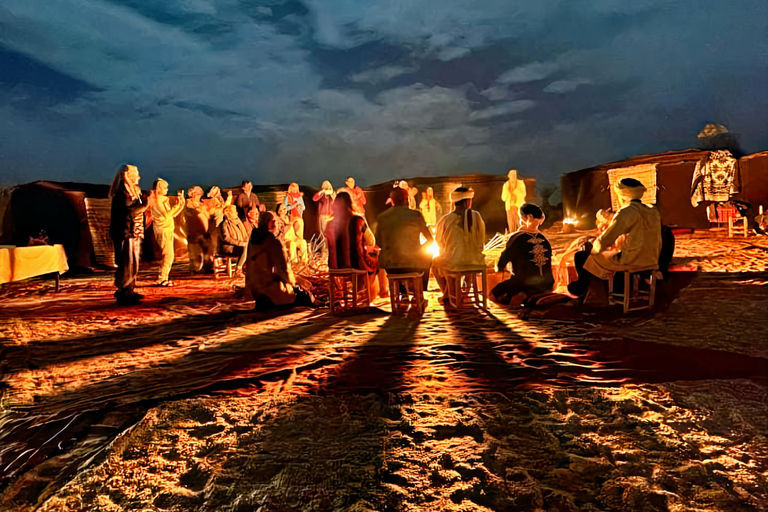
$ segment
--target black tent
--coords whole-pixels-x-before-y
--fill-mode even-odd
[[[612,208],[608,171],[651,164],[655,165],[657,190],[656,203],[665,225],[686,228],[707,228],[711,226],[706,213],[706,203],[701,203],[695,208],[691,203],[691,190],[694,172],[697,163],[709,155],[709,151],[691,149],[652,155],[645,155],[564,174],[561,179],[564,215],[577,221],[580,229],[594,228],[596,210]],[[732,197],[751,203],[753,208],[748,215],[756,215],[758,204],[768,205],[768,151],[742,157],[738,161],[740,180],[740,192]]]
[[[95,262],[93,242],[89,229],[85,202],[86,198],[107,199],[109,185],[101,185],[66,182],[37,181],[15,187],[12,191],[3,216],[2,243],[20,246],[28,245],[30,237],[37,237],[41,231],[45,231],[51,244],[63,244],[71,268],[94,266]]]

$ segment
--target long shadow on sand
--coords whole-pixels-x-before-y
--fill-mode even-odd
[[[281,348],[260,349],[258,345],[294,343],[324,331],[340,321],[336,318],[325,316],[279,330],[240,338],[219,349],[192,352],[175,361],[166,361],[160,365],[106,379],[74,389],[52,394],[35,396],[35,405],[19,406],[3,415],[0,428],[0,482],[8,481],[52,456],[67,451],[92,432],[93,419],[104,415],[105,411],[122,409],[139,403],[144,413],[161,399],[179,398],[211,388],[220,383],[249,374],[265,375],[282,372],[313,358],[306,351],[295,348]],[[72,470],[83,460],[71,460],[68,466]],[[129,418],[136,416],[128,413]]]

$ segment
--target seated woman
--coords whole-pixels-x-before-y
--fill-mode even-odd
[[[290,263],[303,262],[307,262],[309,258],[308,251],[308,242],[303,238],[298,236],[296,229],[299,225],[295,220],[290,217],[284,204],[280,202],[277,206],[278,237],[288,254]],[[303,231],[303,222],[301,228]]]
[[[368,274],[371,297],[378,295],[378,284],[375,278],[378,268],[378,250],[374,236],[363,217],[354,213],[352,199],[349,193],[342,191],[337,194],[333,207],[333,219],[328,223],[326,235],[328,242],[329,259],[328,263],[329,269],[352,269],[365,270]]]
[[[272,309],[287,309],[299,306],[316,307],[315,300],[311,293],[297,285],[293,273],[288,264],[282,244],[276,236],[279,228],[277,216],[272,212],[265,212],[260,215],[258,228],[253,230],[248,247],[248,264],[246,268],[246,290],[255,301],[254,310],[261,311]]]
[[[552,291],[554,287],[554,279],[552,271],[552,249],[550,244],[539,230],[539,226],[544,222],[545,216],[541,208],[535,204],[525,203],[519,207],[520,229],[511,236],[497,264],[497,269],[504,269],[509,262],[512,267],[512,276],[507,280],[498,284],[491,290],[490,299],[497,303],[508,304],[515,298],[521,302],[532,296]]]
[[[224,219],[221,224],[221,244],[220,253],[239,257],[237,264],[237,272],[241,274],[247,257],[248,235],[246,228],[238,216],[236,206],[231,204],[224,207],[223,211]]]

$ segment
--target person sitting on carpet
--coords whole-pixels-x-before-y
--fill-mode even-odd
[[[255,302],[254,310],[261,311],[272,309],[287,309],[300,306],[317,307],[316,301],[310,292],[297,285],[295,277],[288,263],[283,246],[276,236],[279,228],[277,216],[274,212],[265,212],[260,215],[258,228],[253,230],[248,247],[248,264],[246,268],[246,289]]]
[[[641,200],[646,189],[641,182],[632,178],[624,178],[615,184],[621,207],[613,217],[604,232],[600,234],[594,242],[590,252],[583,251],[575,254],[574,261],[580,279],[567,285],[569,292],[584,299],[590,287],[595,292],[594,305],[605,305],[608,301],[606,281],[614,272],[625,271],[635,272],[658,269],[662,238],[662,229],[659,211],[654,207],[643,204]],[[626,236],[618,249],[614,246],[621,235]]]
[[[539,230],[539,226],[544,222],[545,216],[541,208],[535,204],[525,203],[519,207],[519,215],[520,229],[509,238],[497,264],[497,270],[503,270],[510,262],[512,267],[512,274],[509,279],[498,284],[491,291],[489,298],[495,302],[506,305],[513,301],[518,304],[530,297],[552,291],[554,284],[554,279],[552,271],[552,247],[545,237]]]

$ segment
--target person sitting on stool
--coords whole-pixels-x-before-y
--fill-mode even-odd
[[[646,190],[642,183],[632,178],[624,178],[616,183],[615,187],[619,199],[620,207],[603,233],[597,237],[590,252],[583,251],[574,255],[574,263],[580,279],[568,285],[569,292],[584,299],[589,289],[595,293],[593,305],[607,305],[608,301],[606,281],[614,272],[625,271],[633,272],[658,269],[662,237],[661,217],[655,206],[644,205],[641,200]],[[622,234],[624,238],[619,250],[611,248]]]

